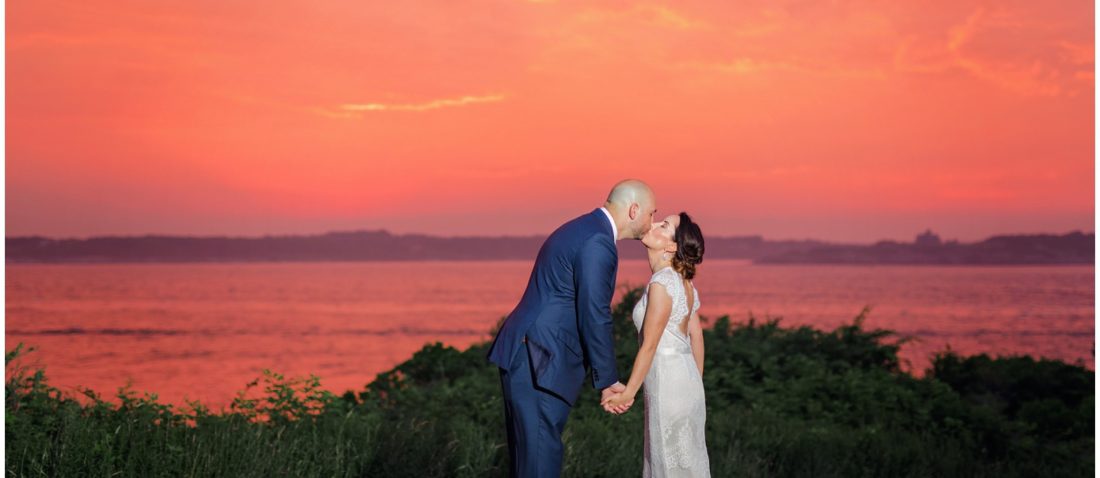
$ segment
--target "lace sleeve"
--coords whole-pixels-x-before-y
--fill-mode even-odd
[[[670,297],[674,297],[674,291],[678,281],[678,275],[671,269],[665,269],[653,275],[650,281],[650,284],[657,283],[665,287],[666,292]]]

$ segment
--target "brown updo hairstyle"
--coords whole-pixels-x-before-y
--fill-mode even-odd
[[[696,272],[696,265],[702,263],[705,248],[703,236],[699,227],[686,212],[679,212],[680,223],[675,231],[674,238],[677,248],[675,255],[671,261],[674,269],[686,279],[691,280]]]

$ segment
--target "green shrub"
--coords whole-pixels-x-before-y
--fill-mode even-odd
[[[707,439],[713,475],[751,477],[1093,476],[1093,373],[1082,366],[1025,357],[961,357],[948,351],[937,354],[922,379],[900,371],[898,351],[906,340],[887,330],[864,330],[865,309],[851,323],[826,333],[809,327],[782,327],[778,317],[735,324],[720,316],[706,332]],[[348,391],[338,396],[322,389],[319,377],[289,378],[267,370],[240,393],[228,411],[215,414],[197,401],[180,408],[158,402],[156,394],[138,394],[123,386],[110,402],[90,390],[83,390],[84,404],[49,385],[44,371],[21,367],[22,343],[6,354],[6,468],[11,476],[417,476],[507,476],[508,462],[498,370],[486,361],[487,343],[461,350],[433,342],[359,391]],[[572,412],[565,433],[564,476],[639,476],[643,449],[642,402],[624,416],[606,415],[598,405],[598,392],[587,387]],[[613,309],[618,369],[627,374],[637,348],[636,332],[629,316],[642,291],[632,288]]]

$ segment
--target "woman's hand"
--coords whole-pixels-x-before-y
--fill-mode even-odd
[[[633,404],[635,399],[635,395],[622,392],[621,393],[617,393],[602,401],[601,404],[607,412],[617,414],[621,414],[628,410]]]

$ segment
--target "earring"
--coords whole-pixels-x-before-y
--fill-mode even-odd
[[[663,260],[667,261],[671,259],[671,255],[667,252],[662,255],[663,259]]]

